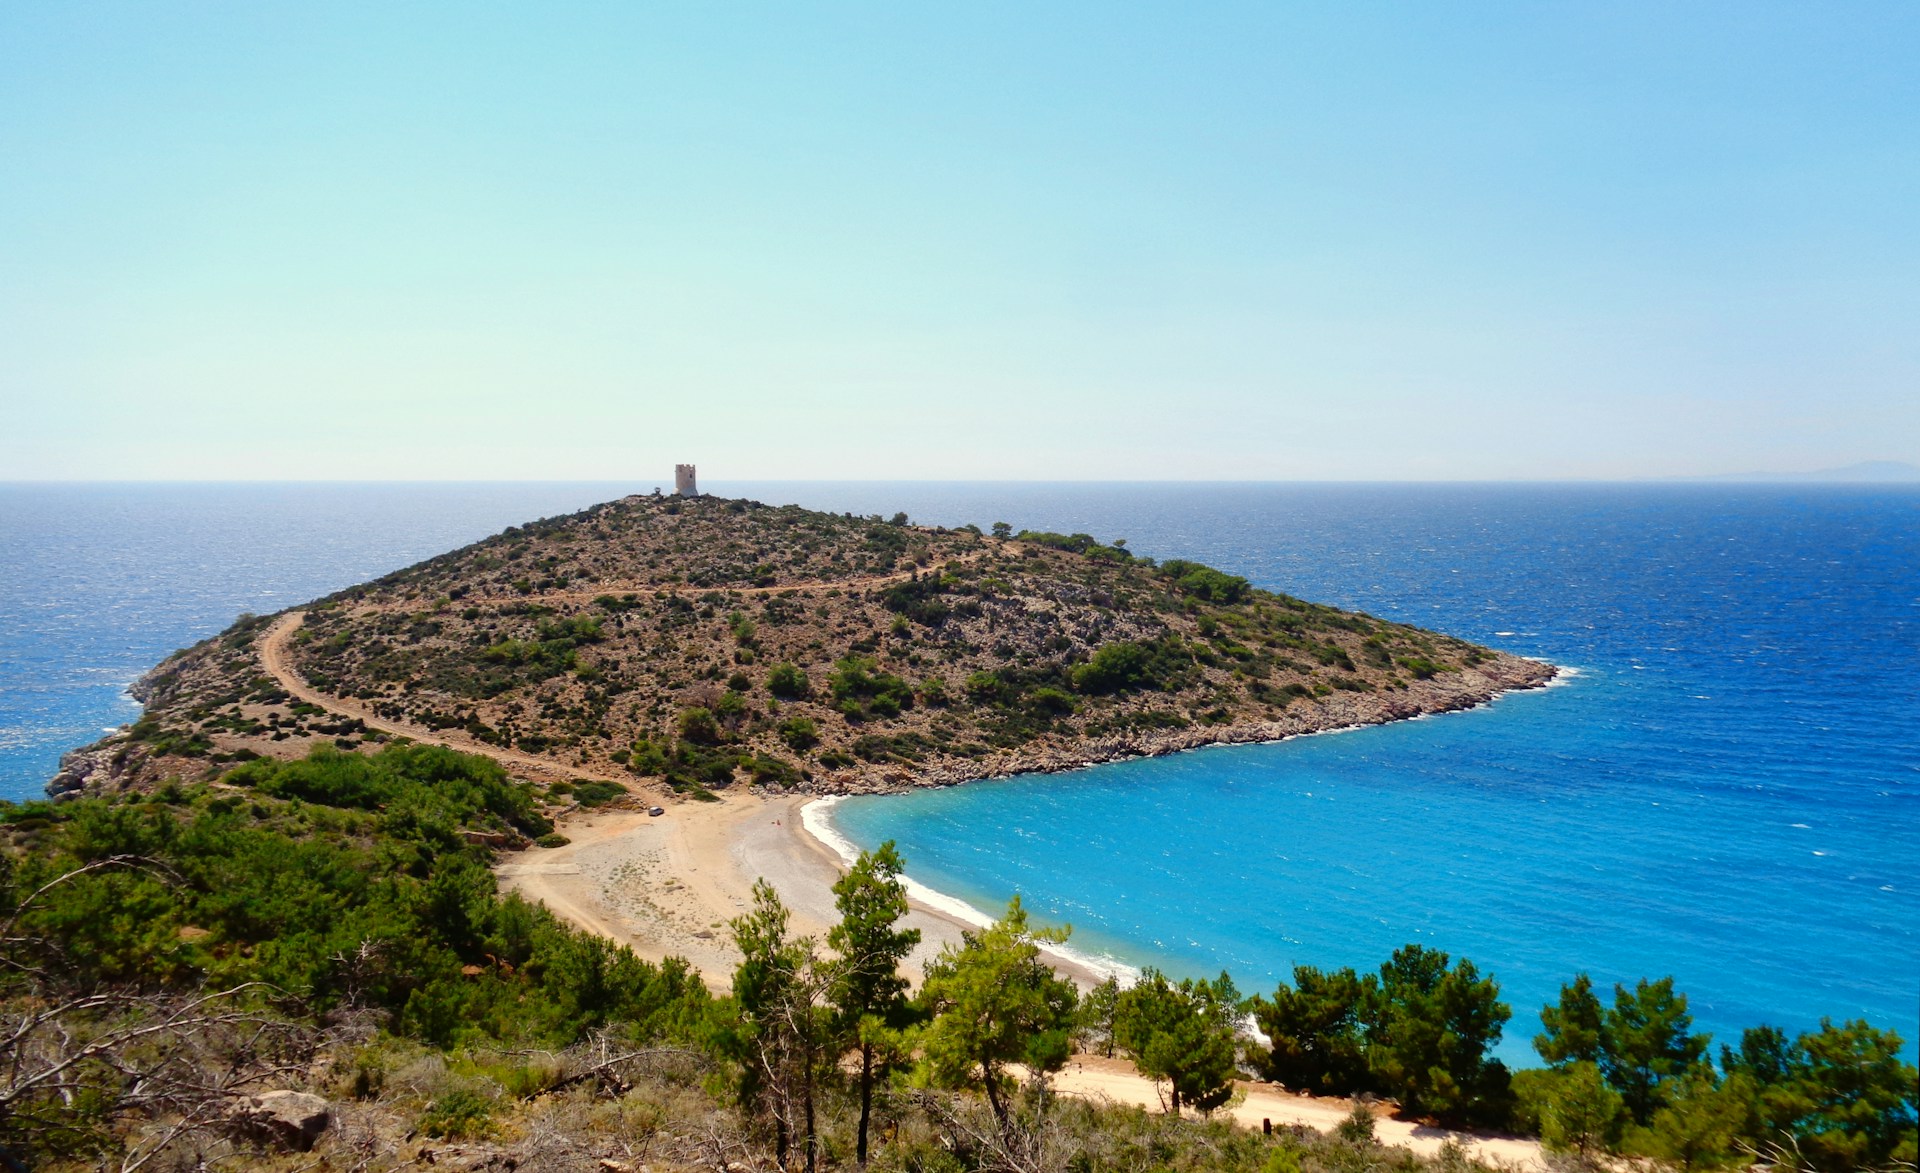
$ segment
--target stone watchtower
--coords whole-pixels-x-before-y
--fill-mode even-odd
[[[696,485],[696,475],[695,464],[677,464],[675,470],[675,492],[677,496],[690,497],[699,495]]]

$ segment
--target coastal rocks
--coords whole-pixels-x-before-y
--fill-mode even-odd
[[[57,801],[103,790],[117,777],[120,764],[125,760],[128,740],[125,734],[115,734],[91,745],[70,751],[60,758],[58,771],[44,789],[50,798]]]
[[[983,761],[929,762],[908,775],[895,768],[837,772],[819,780],[818,793],[842,795],[896,793],[916,788],[956,785],[976,780],[1037,773],[1059,773],[1130,758],[1154,757],[1215,745],[1270,742],[1303,735],[1378,724],[1477,707],[1507,692],[1545,687],[1560,671],[1547,662],[1500,654],[1476,666],[1439,674],[1392,691],[1341,692],[1292,706],[1274,720],[1146,731],[1099,739],[1047,738]]]
[[[288,1090],[273,1090],[243,1101],[236,1113],[249,1129],[275,1145],[293,1151],[308,1151],[329,1126],[332,1118],[331,1107],[325,1099],[315,1094]]]

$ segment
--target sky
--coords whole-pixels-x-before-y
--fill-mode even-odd
[[[25,0],[0,6],[0,479],[648,479],[693,460],[705,479],[1495,480],[1696,475],[1920,458],[1920,4],[1894,3],[781,4],[71,4]]]

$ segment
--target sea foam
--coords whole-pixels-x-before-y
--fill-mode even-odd
[[[801,821],[803,829],[838,855],[850,868],[857,860],[861,851],[832,824],[831,811],[845,796],[833,795],[816,798],[802,806]],[[989,928],[996,920],[966,901],[939,891],[904,873],[900,878],[909,898],[925,907],[977,928]],[[1140,975],[1140,970],[1106,954],[1092,954],[1064,944],[1041,944],[1042,951],[1065,963],[1093,973],[1102,978],[1117,977],[1123,986],[1132,984]]]

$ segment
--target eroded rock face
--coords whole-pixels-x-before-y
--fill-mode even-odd
[[[331,1124],[331,1107],[325,1099],[315,1094],[288,1090],[275,1090],[247,1099],[242,1112],[253,1129],[278,1146],[295,1151],[308,1151]]]
[[[97,793],[111,788],[108,784],[116,772],[116,758],[124,754],[123,738],[114,736],[90,746],[72,750],[61,757],[58,772],[46,785],[46,794],[55,801],[91,790]]]

